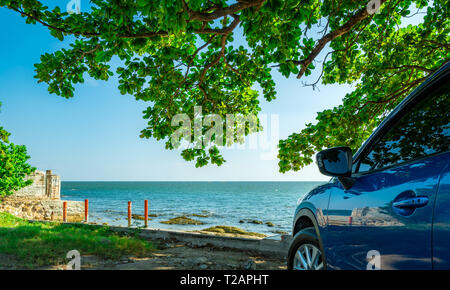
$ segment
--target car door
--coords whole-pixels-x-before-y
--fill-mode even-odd
[[[433,269],[444,270],[450,270],[450,163],[450,158],[447,154],[447,165],[441,175],[435,206],[433,225],[433,236],[432,240],[433,260]]]
[[[431,85],[400,111],[392,121],[385,124],[357,158],[352,176],[353,185],[346,190],[336,178],[331,194],[327,214],[328,225],[321,235],[324,241],[324,250],[329,268],[344,269],[368,269],[368,257],[377,256],[380,269],[432,269],[432,227],[434,203],[441,173],[448,163],[449,157],[449,95],[448,76]],[[450,242],[449,222],[450,214],[450,203],[447,203],[446,215],[440,215],[440,219],[445,219],[446,230],[439,233],[440,245]],[[449,256],[450,250],[447,246],[440,254]],[[440,198],[450,200],[450,193],[448,192]]]

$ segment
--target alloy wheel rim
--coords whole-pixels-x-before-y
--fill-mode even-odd
[[[322,254],[320,250],[315,245],[309,244],[302,244],[297,250],[293,262],[293,270],[322,270],[323,268]]]

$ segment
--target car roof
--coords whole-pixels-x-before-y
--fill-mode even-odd
[[[373,139],[377,137],[380,132],[385,126],[385,124],[390,123],[395,120],[397,116],[410,102],[414,101],[417,97],[421,95],[420,93],[427,88],[432,84],[439,80],[449,72],[450,66],[450,60],[443,65],[434,73],[431,75],[416,88],[386,117],[375,130],[371,135],[363,144],[355,154],[352,160],[356,161],[356,160],[364,149],[371,144]]]

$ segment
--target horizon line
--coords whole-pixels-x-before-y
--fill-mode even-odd
[[[299,181],[293,180],[61,180],[61,182],[326,182],[328,181],[318,180],[309,180],[305,181],[297,180]]]

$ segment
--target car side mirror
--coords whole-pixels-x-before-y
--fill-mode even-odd
[[[325,175],[335,177],[350,177],[352,170],[352,150],[348,147],[334,147],[317,153],[316,158],[319,169],[320,172]]]

